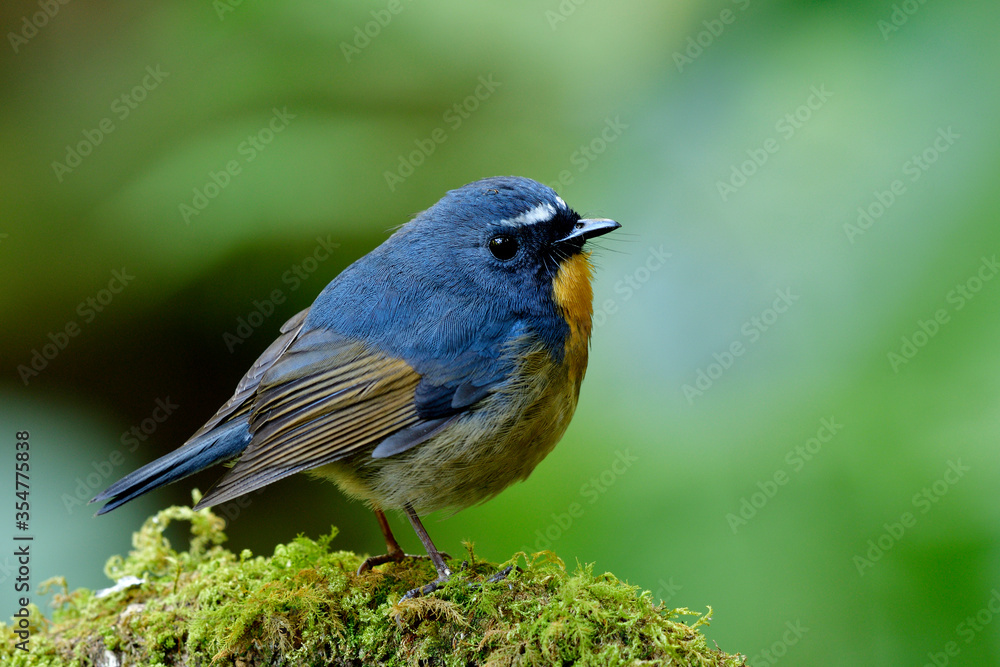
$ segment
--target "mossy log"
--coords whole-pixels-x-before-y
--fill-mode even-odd
[[[477,560],[469,544],[467,558],[450,563],[456,573],[451,582],[430,596],[403,600],[405,592],[434,578],[433,567],[423,559],[384,565],[358,576],[355,572],[362,558],[351,552],[329,550],[337,529],[316,541],[303,537],[276,547],[272,557],[254,556],[247,550],[238,555],[222,547],[224,520],[208,511],[173,506],[148,519],[133,537],[134,549],[127,558],[112,557],[104,571],[118,585],[105,591],[69,590],[59,577],[44,584],[58,587],[50,620],[31,607],[29,651],[18,650],[15,627],[0,624],[0,664],[15,666],[70,665],[112,667],[131,665],[237,666],[264,665],[601,665],[695,665],[702,667],[746,665],[744,658],[709,647],[699,628],[708,624],[709,615],[655,605],[650,594],[607,574],[594,575],[591,567],[579,567],[571,574],[554,554],[516,555],[504,566],[525,563],[500,582],[486,581],[503,566]],[[174,551],[162,532],[174,520],[190,521],[192,535],[188,551]],[[677,619],[688,615],[697,617],[689,626]]]

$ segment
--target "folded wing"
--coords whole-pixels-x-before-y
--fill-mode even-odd
[[[337,461],[368,447],[376,457],[392,456],[424,442],[489,391],[479,386],[473,390],[459,378],[435,384],[423,377],[408,363],[327,329],[319,328],[303,332],[263,374],[247,409],[251,440],[237,463],[199,503],[198,508],[226,501],[293,474]]]

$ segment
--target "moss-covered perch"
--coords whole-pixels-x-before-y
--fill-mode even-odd
[[[355,553],[327,549],[337,531],[316,541],[301,537],[278,547],[270,558],[224,550],[223,520],[210,512],[174,506],[147,520],[133,538],[134,549],[128,558],[113,557],[104,569],[114,582],[132,576],[143,581],[100,596],[84,588],[69,593],[63,580],[50,580],[47,585],[62,586],[51,621],[32,608],[30,652],[14,649],[17,639],[11,626],[0,626],[0,664],[15,666],[66,665],[354,665],[645,665],[744,666],[744,658],[709,648],[698,628],[708,622],[707,613],[687,626],[674,618],[692,613],[685,609],[668,610],[653,604],[651,594],[621,582],[609,574],[594,575],[588,566],[570,574],[552,553],[538,554],[504,581],[477,586],[498,569],[497,565],[476,560],[470,547],[466,564],[451,563],[457,574],[449,584],[429,597],[401,600],[406,591],[434,578],[433,567],[425,560],[386,565],[358,577],[354,573],[361,560]],[[189,551],[175,552],[162,534],[172,520],[190,520],[192,537]]]

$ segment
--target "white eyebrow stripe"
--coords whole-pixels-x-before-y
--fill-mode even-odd
[[[524,225],[529,225],[552,219],[556,214],[556,209],[550,204],[546,202],[524,212],[515,217],[507,219],[501,221],[501,224]]]

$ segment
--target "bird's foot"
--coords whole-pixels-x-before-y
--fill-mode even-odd
[[[510,565],[492,574],[486,579],[484,583],[496,583],[506,579],[514,569],[515,565]],[[471,588],[480,588],[483,583],[470,583],[467,585]],[[467,566],[467,562],[463,562],[463,571]],[[521,568],[517,568],[520,573]]]
[[[428,555],[414,554],[407,554],[401,551],[393,552],[367,558],[359,567],[355,574],[360,575],[376,566],[390,562],[399,563],[408,559],[417,559],[428,560],[432,558]],[[446,558],[450,558],[449,554],[441,554]]]
[[[424,586],[413,589],[407,592],[402,599],[404,600],[430,594],[445,584],[451,577],[450,571],[445,575],[439,574],[438,578]],[[500,570],[487,578],[484,583],[496,583],[505,580],[511,573],[514,569],[515,565],[510,565]],[[471,588],[479,588],[484,584],[471,582],[466,585]],[[468,562],[464,560],[460,570],[464,570],[468,568]],[[517,568],[519,572],[522,569]]]
[[[506,579],[514,569],[514,565],[509,565],[490,576],[486,581],[489,583],[495,583]],[[520,571],[520,568],[517,569]]]
[[[423,586],[410,590],[403,596],[402,600],[406,600],[416,598],[416,597],[428,595],[436,590],[449,581],[451,577],[450,571],[447,576],[439,575],[437,579]]]

